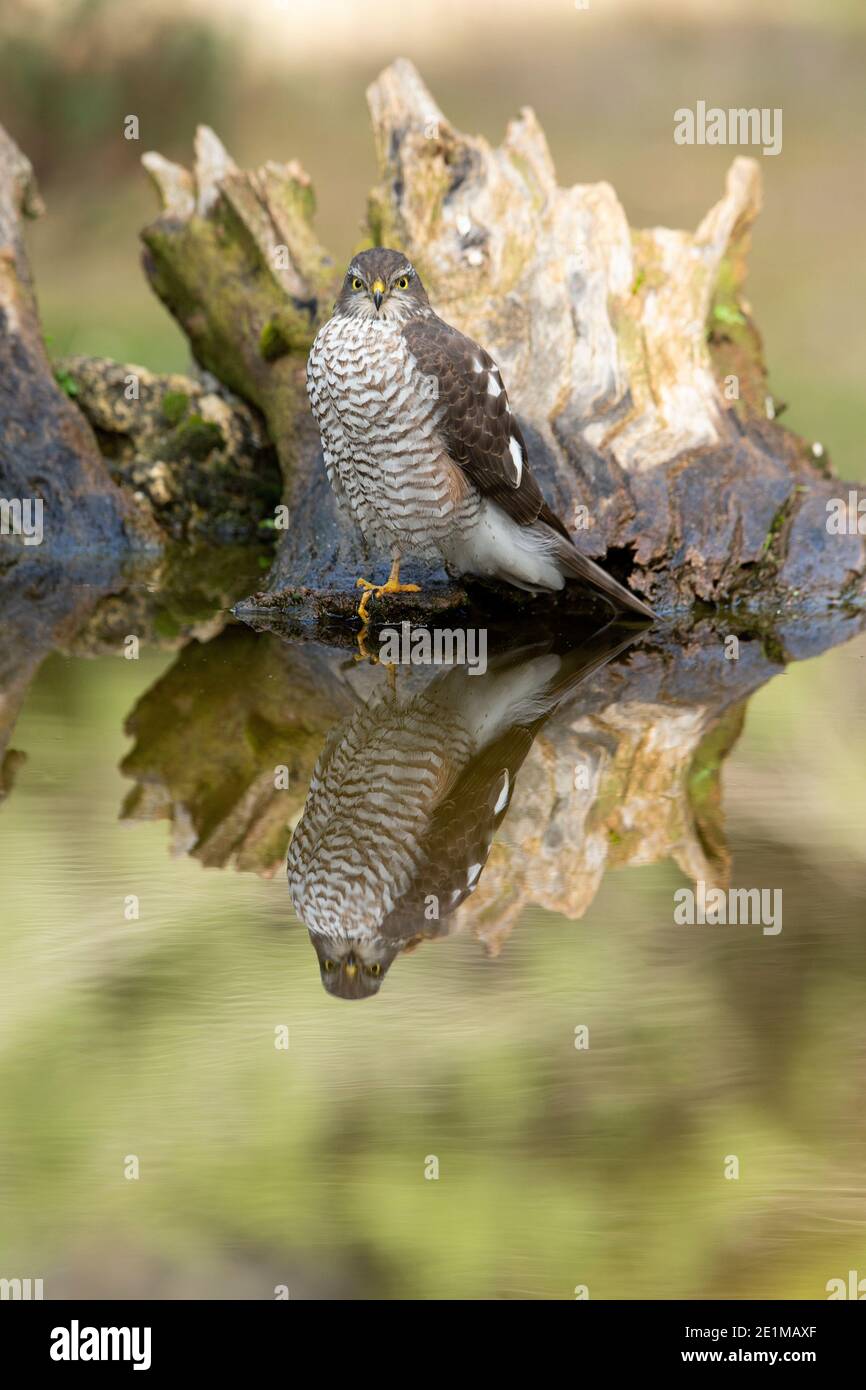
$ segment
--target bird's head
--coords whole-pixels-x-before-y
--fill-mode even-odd
[[[388,970],[399,950],[399,943],[390,943],[380,937],[363,941],[337,940],[310,932],[310,939],[318,957],[322,983],[328,993],[344,999],[359,999],[371,997],[377,993]]]
[[[429,302],[425,289],[415,269],[402,253],[388,248],[374,248],[356,255],[349,266],[335,309],[337,315],[403,322],[428,308]]]

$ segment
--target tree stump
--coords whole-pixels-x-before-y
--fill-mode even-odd
[[[827,501],[844,493],[820,452],[773,421],[759,337],[742,291],[751,226],[760,206],[760,172],[754,159],[735,158],[722,197],[693,231],[633,230],[608,183],[559,188],[542,128],[528,108],[510,123],[500,147],[454,129],[409,62],[400,59],[384,71],[367,92],[381,177],[370,197],[364,243],[397,245],[416,263],[442,316],[484,344],[499,361],[543,491],[571,528],[577,545],[661,609],[741,604],[756,612],[862,597],[866,552],[862,535],[828,533]],[[242,611],[271,607],[305,617],[354,611],[356,575],[387,570],[387,556],[367,554],[362,537],[336,515],[302,385],[304,357],[343,275],[314,239],[310,180],[295,163],[239,172],[211,131],[200,131],[193,174],[152,154],[144,159],[163,196],[164,214],[144,232],[147,271],[156,290],[186,330],[198,360],[262,410],[283,463],[291,520],[264,592],[248,599]],[[406,577],[423,581],[425,593],[388,601],[388,617],[463,605],[466,591],[439,571],[406,565]]]
[[[39,215],[43,208],[29,162],[0,126],[0,496],[6,504],[40,503],[40,538],[27,538],[4,523],[0,544],[6,553],[38,548],[56,555],[157,546],[158,536],[147,513],[111,481],[90,426],[55,379],[45,351],[33,283],[23,238],[22,219]]]

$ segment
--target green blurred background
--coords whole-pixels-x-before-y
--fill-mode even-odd
[[[746,731],[723,773],[736,882],[782,885],[786,925],[781,939],[671,928],[671,892],[684,880],[669,862],[611,873],[580,923],[530,909],[496,962],[467,936],[427,945],[395,967],[375,1005],[343,1006],[325,996],[305,931],[291,925],[285,883],[170,858],[166,823],[121,825],[125,716],[175,658],[146,648],[140,662],[50,656],[32,687],[12,742],[28,756],[0,819],[5,867],[0,964],[0,1276],[45,1277],[47,1296],[263,1297],[287,1283],[294,1297],[569,1298],[580,1283],[595,1297],[822,1298],[827,1279],[866,1272],[864,965],[866,646],[863,638],[775,679],[750,702]],[[104,354],[166,371],[187,366],[185,343],[139,273],[137,233],[157,209],[138,157],[147,148],[188,163],[196,123],[212,124],[240,164],[299,157],[315,181],[321,239],[341,258],[356,240],[374,170],[364,87],[394,55],[413,58],[449,118],[498,142],[508,116],[531,103],[545,126],[562,183],[610,180],[634,225],[694,226],[720,194],[733,150],[675,146],[672,112],[685,104],[783,107],[784,152],[762,162],[766,208],[756,228],[748,293],[765,340],[773,390],[796,429],[823,442],[843,476],[866,477],[858,429],[865,353],[866,8],[857,0],[698,3],[544,0],[401,3],[122,3],[118,0],[0,0],[0,118],[34,162],[49,212],[30,235],[43,318],[53,351]],[[741,1181],[724,1181],[723,1157],[740,1155]],[[121,138],[126,115],[139,115],[141,143]],[[141,921],[123,919],[126,894],[141,895]],[[577,1024],[591,1025],[590,1052],[573,1050]],[[127,1153],[140,1155],[141,1180],[123,1179]],[[440,1181],[423,1180],[425,1155],[439,1155]],[[290,1051],[273,1049],[276,1025],[290,1026]]]
[[[156,214],[155,198],[138,161],[147,148],[188,164],[196,123],[211,123],[241,165],[299,157],[315,182],[321,240],[342,260],[356,241],[375,170],[363,92],[382,66],[399,54],[413,58],[445,112],[459,126],[499,142],[507,119],[527,103],[535,108],[548,135],[561,183],[611,181],[633,225],[694,226],[720,194],[733,148],[675,146],[673,111],[703,98],[709,105],[782,107],[784,143],[779,157],[759,157],[765,181],[765,209],[757,225],[747,291],[766,342],[772,389],[795,429],[824,444],[843,477],[866,477],[859,428],[865,343],[866,237],[866,9],[859,0],[593,0],[585,10],[566,0],[378,0],[374,7],[357,0],[154,0],[131,7],[119,0],[0,0],[0,117],[35,164],[49,213],[32,231],[32,248],[44,320],[55,353],[100,353],[164,370],[187,366],[185,341],[144,283],[138,264],[138,230]],[[140,142],[122,139],[124,116],[139,116]]]
[[[46,1297],[266,1298],[286,1283],[293,1298],[570,1298],[579,1283],[595,1298],[824,1298],[827,1280],[866,1269],[866,1052],[862,1024],[866,994],[866,803],[864,799],[866,638],[797,664],[751,699],[745,732],[723,770],[725,822],[737,884],[781,887],[784,931],[765,938],[756,927],[674,927],[671,894],[685,881],[670,860],[611,872],[579,922],[530,907],[495,960],[468,933],[429,943],[395,964],[375,1001],[348,1005],[325,994],[307,934],[292,918],[283,871],[270,880],[170,857],[168,823],[118,823],[130,782],[120,773],[126,715],[175,660],[170,654],[146,650],[139,661],[50,657],[35,682],[14,738],[28,758],[0,815],[4,867],[0,989],[0,1273],[46,1279]],[[140,919],[124,919],[127,894],[140,896]],[[124,1178],[126,1155],[139,1156],[140,1180]],[[589,1027],[589,1050],[574,1050],[575,1026]],[[426,1156],[439,1157],[439,1181],[424,1180]],[[728,1154],[740,1159],[739,1181],[723,1177]],[[289,1027],[289,1050],[274,1049],[276,1026]],[[579,697],[565,719],[581,719]]]

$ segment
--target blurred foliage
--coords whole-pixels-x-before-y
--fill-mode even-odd
[[[186,4],[129,7],[120,0],[69,0],[63,4],[0,0],[0,118],[34,162],[49,211],[31,230],[31,244],[43,318],[57,354],[84,353],[142,362],[156,370],[184,370],[190,362],[186,342],[140,275],[138,232],[155,215],[155,199],[138,161],[148,147],[188,164],[196,124],[211,123],[241,165],[298,157],[314,179],[320,238],[340,260],[354,247],[375,167],[363,93],[381,66],[401,51],[416,62],[444,110],[457,124],[499,142],[507,120],[525,103],[534,106],[546,131],[561,183],[612,181],[633,226],[695,226],[720,193],[732,149],[673,145],[672,111],[701,97],[725,106],[780,105],[784,113],[783,153],[760,162],[767,190],[749,262],[748,296],[765,343],[773,395],[789,407],[784,423],[821,443],[842,477],[863,477],[860,363],[866,351],[866,319],[857,311],[866,289],[862,249],[866,212],[862,167],[866,152],[866,33],[862,3],[739,6],[734,17],[717,7],[593,6],[585,11],[540,4],[528,32],[514,8],[500,25],[488,4],[437,12],[433,45],[394,6],[381,8],[382,23],[346,25],[344,10],[275,4],[261,0],[223,6],[211,15]],[[140,141],[123,139],[123,118],[132,113],[140,118]]]
[[[324,995],[306,933],[291,919],[285,882],[210,870],[168,855],[165,821],[122,828],[124,717],[172,664],[172,653],[49,659],[15,731],[16,788],[0,811],[6,865],[0,956],[0,1214],[4,1274],[45,1276],[47,1297],[72,1293],[265,1297],[281,1281],[297,1296],[570,1297],[575,1283],[589,1283],[593,1297],[822,1297],[825,1281],[862,1264],[866,1149],[863,1030],[864,647],[862,642],[791,669],[750,702],[745,735],[725,769],[723,809],[740,882],[783,884],[786,925],[781,939],[672,931],[671,892],[681,881],[668,864],[610,875],[581,923],[530,911],[495,963],[463,937],[425,946],[405,961],[375,1005],[343,1006]],[[665,13],[594,27],[600,4],[560,29],[535,13],[523,42],[466,12],[435,54],[405,45],[451,118],[498,141],[507,118],[526,102],[537,106],[563,182],[610,179],[634,224],[695,225],[718,194],[732,151],[673,147],[672,111],[704,94],[720,104],[784,106],[784,154],[762,162],[767,204],[756,231],[749,291],[786,421],[822,440],[842,472],[862,477],[863,0],[818,8],[804,0],[770,32],[757,5],[734,24],[709,5],[691,25]],[[186,345],[139,275],[137,233],[156,207],[137,160],[147,147],[188,162],[195,124],[212,123],[241,163],[299,156],[315,180],[322,238],[341,256],[355,241],[373,166],[362,96],[392,31],[364,20],[351,63],[251,67],[245,29],[107,0],[73,0],[56,7],[0,0],[0,118],[35,163],[50,212],[33,230],[34,262],[45,323],[58,352],[95,352],[171,370],[186,365]],[[191,607],[167,595],[158,625],[180,633]],[[105,611],[100,633],[119,647],[129,624]],[[741,1155],[741,1181],[723,1181],[727,1153]],[[122,139],[125,115],[139,115],[141,142]],[[125,1182],[122,1160],[140,1155],[142,1180]],[[574,1051],[574,1025],[590,1026],[590,1051]],[[205,585],[192,615],[210,618],[214,599]],[[141,896],[141,920],[123,919],[127,894]],[[427,1153],[442,1162],[440,1181],[423,1181]],[[275,1051],[273,1028],[290,1026],[290,1051]]]
[[[52,9],[16,0],[0,0],[0,118],[48,184],[61,170],[74,175],[78,164],[85,161],[105,179],[125,165],[122,135],[124,118],[131,113],[139,118],[145,148],[172,147],[180,134],[190,132],[199,121],[232,121],[232,43],[228,34],[204,18],[149,12],[146,5],[130,8],[113,0],[74,0]]]

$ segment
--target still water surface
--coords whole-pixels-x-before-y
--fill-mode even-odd
[[[212,612],[181,631],[156,622],[133,661],[121,655],[129,621],[42,657],[8,740],[0,821],[4,868],[0,979],[0,1275],[44,1278],[46,1297],[269,1298],[283,1285],[293,1298],[573,1298],[579,1285],[593,1298],[824,1298],[827,1280],[866,1269],[866,782],[866,636],[841,626],[835,647],[785,666],[778,641],[743,636],[738,660],[725,660],[722,636],[707,626],[674,643],[598,635],[574,648],[532,634],[491,651],[485,675],[444,668],[386,669],[353,661],[351,651],[256,631]],[[781,892],[782,927],[676,923],[674,893],[697,882]],[[825,640],[811,628],[783,640],[787,652],[819,652]],[[293,898],[286,882],[286,853],[293,830]]]

